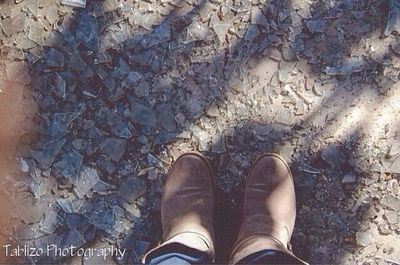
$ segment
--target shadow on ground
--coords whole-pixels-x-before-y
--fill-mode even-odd
[[[170,162],[154,162],[149,153],[158,157],[173,156],[186,150],[197,149],[209,156],[217,175],[217,214],[216,219],[218,262],[226,261],[239,224],[244,180],[252,162],[257,155],[267,151],[280,153],[289,161],[295,177],[298,209],[298,219],[293,241],[295,254],[312,263],[340,263],[342,250],[350,252],[356,249],[354,235],[358,230],[357,217],[368,211],[368,204],[354,213],[349,208],[356,198],[354,193],[369,174],[356,151],[363,144],[364,130],[362,123],[367,117],[360,117],[352,123],[347,113],[367,90],[379,99],[390,95],[391,83],[382,90],[380,84],[385,58],[392,55],[388,48],[372,59],[360,53],[364,40],[377,36],[378,41],[383,30],[386,8],[383,3],[371,1],[352,2],[346,1],[331,5],[315,2],[305,11],[300,1],[271,1],[256,12],[249,4],[239,3],[232,7],[222,4],[217,5],[202,1],[192,7],[185,2],[176,2],[152,29],[131,30],[127,37],[123,27],[108,29],[115,23],[126,20],[119,10],[110,10],[106,2],[90,1],[86,9],[74,11],[58,24],[65,28],[40,53],[41,59],[29,65],[32,78],[32,87],[39,109],[36,121],[40,126],[40,132],[32,148],[37,151],[54,140],[66,139],[54,162],[63,161],[63,156],[76,149],[83,157],[82,165],[96,167],[102,180],[121,188],[130,176],[121,174],[119,169],[131,164],[135,169],[128,173],[134,174],[153,163],[160,167],[155,179],[146,179],[147,193],[139,196],[129,203],[136,204],[142,213],[132,229],[135,238],[155,242],[160,239],[159,202],[163,181]],[[229,21],[233,27],[240,25],[236,33],[224,33],[218,36],[210,29],[205,36],[194,32],[200,15],[207,17],[207,26],[222,26]],[[126,139],[126,149],[117,161],[109,158],[114,151],[106,152],[103,143],[109,138]],[[67,178],[60,168],[50,164],[37,166],[43,170],[51,167],[59,184],[65,185]],[[78,113],[74,119],[54,124],[54,113]],[[68,54],[62,66],[49,61],[50,56],[58,51]],[[49,83],[60,78],[66,80],[65,95]],[[356,175],[357,182],[342,184],[343,177],[350,174]],[[93,202],[110,196],[99,192],[86,201]],[[108,236],[100,224],[96,224],[96,237]],[[256,13],[251,24],[240,17],[250,13]],[[73,140],[82,140],[82,148],[77,150]],[[325,89],[319,92],[314,88],[303,89],[309,85]],[[238,15],[230,21],[229,10]],[[347,60],[357,55],[361,58],[355,62]],[[33,156],[27,152],[20,155],[29,159]],[[307,78],[296,79],[299,72]],[[214,42],[219,44],[213,49],[208,49]],[[120,205],[120,197],[111,199]],[[116,36],[123,40],[122,44],[115,41]],[[303,104],[303,113],[299,113],[299,105]],[[309,105],[310,95],[316,100]],[[139,200],[142,195],[146,198],[146,203]],[[70,39],[66,32],[75,32]],[[302,13],[303,19],[295,11]]]

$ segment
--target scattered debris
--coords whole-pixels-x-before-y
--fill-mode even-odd
[[[356,181],[356,177],[354,173],[348,173],[350,174],[346,174],[342,179],[341,182],[344,184],[348,184],[355,183]]]
[[[122,139],[114,138],[106,138],[100,143],[100,147],[111,159],[115,161],[119,161],[124,154],[125,152],[126,144],[126,140]]]
[[[391,34],[395,31],[399,34],[400,32],[400,1],[398,0],[388,0],[389,6],[389,12],[386,26],[385,31],[385,35],[387,36]]]
[[[62,0],[61,3],[65,5],[69,5],[69,6],[85,8],[86,6],[86,0]]]
[[[344,64],[332,67],[326,67],[325,70],[326,74],[334,76],[346,75],[350,75],[350,74],[359,72],[363,70],[363,67],[365,63],[363,58],[361,57],[357,57],[359,58],[351,58],[344,63]]]
[[[40,247],[48,244],[86,246],[101,239],[101,245],[127,247],[131,257],[122,263],[138,262],[152,241],[160,240],[159,220],[155,211],[159,211],[163,183],[173,161],[183,152],[199,151],[208,156],[217,175],[216,184],[228,200],[230,209],[239,209],[240,199],[238,192],[254,159],[265,151],[279,153],[288,161],[293,171],[298,199],[298,220],[293,240],[300,256],[311,263],[379,263],[399,260],[388,242],[395,242],[399,229],[399,188],[397,176],[400,172],[399,130],[394,125],[399,117],[396,81],[400,73],[399,46],[397,42],[399,31],[399,0],[389,0],[389,14],[380,1],[290,1],[245,1],[167,2],[158,0],[140,1],[109,0],[105,1],[66,0],[55,1],[19,0],[2,2],[0,9],[0,68],[4,74],[0,79],[0,109],[8,107],[7,112],[23,135],[16,150],[1,151],[20,168],[16,177],[13,171],[2,185],[14,198],[13,204],[18,239]],[[49,260],[33,260],[38,264],[48,262],[98,264],[99,260],[70,261],[49,256]],[[1,133],[14,134],[2,126]],[[385,36],[379,36],[386,24]],[[37,106],[30,106],[33,98]],[[7,141],[18,141],[12,136]]]

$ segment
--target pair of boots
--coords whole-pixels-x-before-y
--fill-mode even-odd
[[[306,264],[291,253],[289,245],[294,227],[296,212],[295,195],[293,178],[286,162],[280,156],[273,154],[265,154],[256,160],[247,178],[245,190],[242,222],[240,230],[230,258],[230,264],[234,264],[254,253],[268,249],[283,252],[295,258],[301,263]],[[215,256],[214,245],[213,216],[214,195],[212,170],[208,161],[198,153],[188,153],[179,157],[172,167],[165,184],[161,204],[161,217],[163,232],[163,243],[145,255],[144,262],[149,254],[171,244],[178,243],[192,249],[206,253],[213,261]]]

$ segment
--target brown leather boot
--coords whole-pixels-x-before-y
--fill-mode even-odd
[[[203,156],[197,153],[186,153],[179,157],[176,161],[167,177],[161,201],[161,219],[163,231],[163,243],[146,254],[143,260],[146,264],[146,258],[151,254],[163,247],[173,243],[178,243],[188,247],[206,253],[213,261],[215,256],[214,247],[213,216],[214,197],[213,174],[209,163]]]
[[[293,255],[289,249],[289,243],[293,232],[296,214],[296,208],[294,184],[292,175],[288,166],[284,159],[275,154],[263,154],[254,164],[246,181],[244,200],[242,223],[236,243],[234,245],[230,263],[234,264],[246,257],[254,253],[267,249],[280,251],[289,254],[301,263],[307,264]]]

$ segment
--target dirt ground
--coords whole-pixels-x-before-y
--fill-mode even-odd
[[[295,179],[297,203],[297,221],[292,241],[294,253],[312,264],[400,264],[400,189],[399,185],[400,163],[400,90],[398,82],[400,71],[400,5],[399,1],[347,0],[254,0],[250,1],[220,0],[88,0],[81,8],[68,5],[86,1],[42,0],[0,1],[0,89],[1,165],[6,165],[1,175],[1,192],[9,209],[2,212],[1,239],[13,246],[26,245],[38,248],[53,244],[59,247],[93,248],[112,247],[128,250],[122,261],[113,256],[106,260],[81,257],[72,252],[63,257],[55,254],[36,257],[17,257],[16,262],[36,264],[47,262],[63,264],[119,264],[138,263],[143,253],[161,239],[160,216],[160,198],[165,178],[171,165],[180,154],[192,150],[199,151],[209,158],[214,169],[217,189],[216,216],[218,263],[226,261],[239,224],[244,182],[249,169],[257,156],[265,152],[278,152],[289,162]]]

